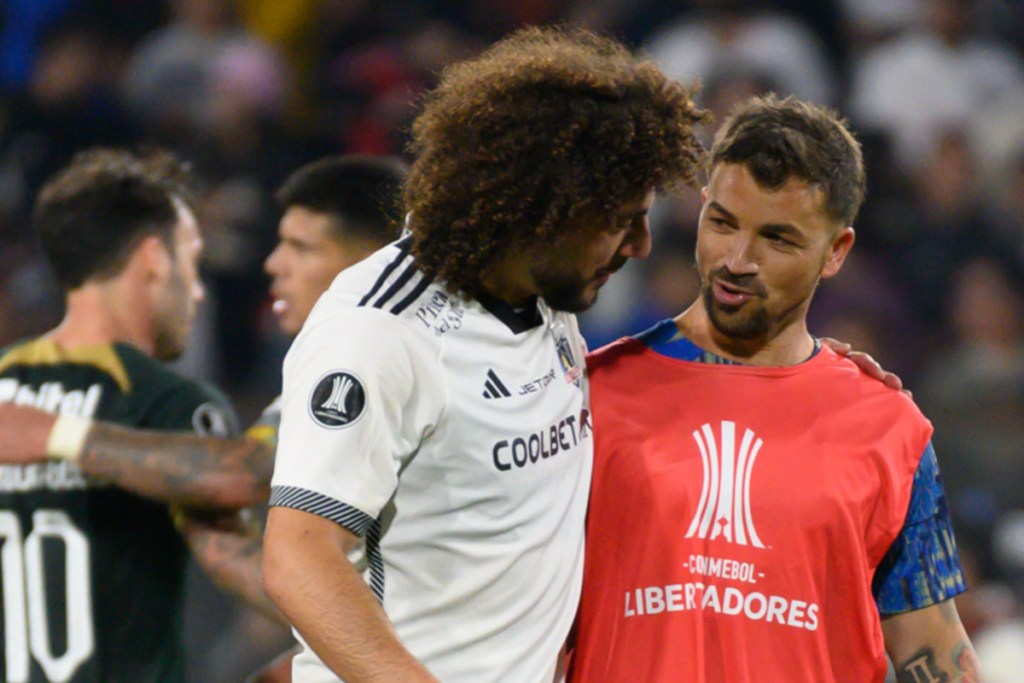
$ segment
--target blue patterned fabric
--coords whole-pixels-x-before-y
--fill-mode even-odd
[[[968,590],[953,535],[951,518],[937,461],[933,447],[930,443],[923,454],[914,478],[911,500],[903,529],[878,567],[872,585],[872,589],[880,614],[889,615],[924,608],[946,600]]]
[[[662,355],[679,360],[717,364],[739,365],[739,363],[705,351],[683,336],[673,320],[669,319],[660,322],[651,328],[633,337],[652,350]]]
[[[953,535],[951,518],[934,449],[930,442],[920,460],[914,479],[910,503],[903,528],[878,567],[872,585],[872,591],[880,614],[889,615],[920,609],[936,604],[966,591],[967,587]],[[633,337],[653,351],[674,359],[693,362],[739,365],[739,363],[705,351],[683,336],[673,320],[665,320]],[[820,342],[816,341],[815,355],[820,349]]]

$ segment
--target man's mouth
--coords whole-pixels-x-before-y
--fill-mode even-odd
[[[715,279],[712,284],[712,290],[715,300],[722,305],[732,307],[738,307],[740,306],[759,295],[750,289],[741,287]]]

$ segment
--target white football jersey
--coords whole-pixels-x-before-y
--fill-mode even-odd
[[[353,560],[377,595],[404,645],[443,683],[550,683],[576,611],[582,579],[583,534],[592,463],[592,442],[584,360],[585,346],[572,314],[550,310],[542,301],[523,312],[488,296],[467,300],[425,277],[414,264],[406,240],[388,247],[340,274],[317,304],[285,359],[282,421],[270,504],[319,514],[364,537]],[[294,662],[294,681],[305,683],[338,680],[307,646]]]

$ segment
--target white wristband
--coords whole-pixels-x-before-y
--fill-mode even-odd
[[[69,415],[60,415],[55,422],[48,439],[47,446],[47,457],[64,459],[72,462],[78,460],[88,434],[93,424],[92,420]]]

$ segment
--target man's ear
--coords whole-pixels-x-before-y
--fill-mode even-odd
[[[706,184],[705,186],[703,186],[700,192],[701,200],[702,204],[707,202],[707,194],[708,188]]]
[[[135,265],[143,270],[146,281],[166,279],[173,267],[173,260],[165,241],[156,235],[149,235],[141,241],[130,259],[130,265]]]
[[[821,278],[824,279],[830,278],[838,274],[844,262],[847,255],[855,242],[855,234],[854,230],[851,226],[847,226],[838,231],[832,240],[826,260],[821,273]]]

